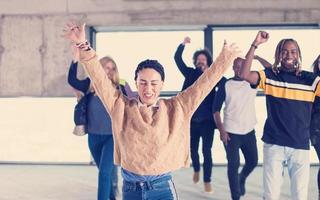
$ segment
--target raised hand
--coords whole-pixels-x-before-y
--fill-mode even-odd
[[[241,51],[238,46],[234,43],[233,43],[230,45],[228,44],[226,40],[224,40],[224,42],[222,52],[226,55],[230,56],[230,57],[232,60],[233,63],[233,60],[241,54]]]
[[[267,32],[263,31],[259,31],[253,43],[253,45],[257,46],[268,41],[269,38],[269,34]]]
[[[224,73],[227,69],[228,67],[232,65],[232,63],[236,57],[237,58],[240,54],[241,52],[238,46],[234,43],[233,42],[230,46],[225,40],[224,43],[222,50],[216,59],[214,63],[213,61],[212,67],[217,68],[215,69],[220,70]]]
[[[70,22],[66,24],[63,30],[63,35],[66,39],[70,40],[73,44],[78,44],[83,42],[86,41],[85,30],[85,24],[79,25],[73,22]]]
[[[185,36],[183,43],[184,45],[190,43],[191,43],[191,38],[187,36],[186,38]]]

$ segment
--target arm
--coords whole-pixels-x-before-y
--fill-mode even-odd
[[[222,77],[225,72],[240,52],[238,48],[234,45],[227,45],[225,44],[221,52],[215,61],[208,70],[207,70],[188,88],[182,92],[181,92],[175,97],[180,103],[186,115],[192,115],[206,96],[219,81]]]
[[[256,56],[255,54],[254,59],[260,62],[263,67],[267,68],[271,68],[272,66],[272,64],[268,62],[268,61],[261,57],[257,55]]]
[[[188,67],[187,66],[183,60],[182,58],[182,54],[186,44],[191,42],[189,37],[186,37],[183,42],[178,47],[175,53],[174,58],[176,64],[179,70],[183,75],[186,78],[192,69]]]
[[[106,74],[102,67],[94,50],[90,49],[89,51],[83,50],[81,50],[80,55],[80,60],[89,76],[95,91],[104,104],[106,108],[109,112],[110,113],[113,111],[115,104],[118,100],[122,101],[123,100],[122,95],[121,93],[111,81]]]
[[[68,81],[69,85],[73,87],[73,88],[82,92],[85,94],[88,90],[89,88],[90,82],[89,78],[87,78],[83,80],[79,80],[77,77],[77,70],[78,62],[76,62],[72,61],[72,62],[69,69],[68,76]]]
[[[213,117],[215,121],[216,125],[219,130],[220,134],[220,139],[226,146],[230,139],[229,134],[225,131],[221,118],[220,111],[225,100],[226,95],[225,90],[225,84],[226,80],[224,79],[222,79],[217,88],[218,88],[218,90],[214,99],[212,111],[213,111]]]
[[[213,116],[214,116],[214,119],[217,127],[220,133],[220,139],[226,146],[229,140],[230,142],[230,138],[229,135],[225,130],[220,116],[220,112],[218,111],[216,112],[215,112]]]
[[[96,93],[99,97],[110,114],[113,110],[117,101],[125,101],[122,97],[121,93],[115,86],[107,76],[98,60],[97,56],[94,50],[88,44],[85,39],[85,24],[78,26],[73,23],[69,23],[65,25],[64,33],[64,37],[80,48],[80,60],[89,76]]]
[[[249,83],[254,85],[258,84],[259,77],[258,73],[254,71],[250,71],[250,70],[254,56],[255,51],[258,46],[259,45],[267,41],[269,37],[269,34],[265,32],[261,31],[259,31],[247,54],[246,53],[246,58],[244,62],[242,69],[241,67],[241,72],[240,77],[244,80],[248,81]]]

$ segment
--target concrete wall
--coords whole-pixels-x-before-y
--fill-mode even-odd
[[[71,91],[66,82],[66,74],[71,57],[68,44],[61,36],[61,31],[65,22],[71,19],[84,21],[90,26],[146,26],[189,25],[222,24],[279,23],[320,23],[320,0],[244,0],[240,1],[236,0],[51,0],[28,0],[21,4],[21,0],[12,0],[10,1],[0,1],[0,97],[17,96],[71,96]]]

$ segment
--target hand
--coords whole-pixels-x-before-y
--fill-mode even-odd
[[[70,22],[66,24],[63,30],[64,35],[63,35],[66,39],[70,40],[73,44],[77,44],[85,41],[86,40],[85,31],[85,24],[79,25],[81,26],[74,24],[76,23]]]
[[[224,131],[220,132],[220,139],[226,146],[228,142],[229,141],[231,140],[229,136],[229,133],[228,133]]]
[[[259,31],[253,43],[253,45],[257,46],[268,41],[269,38],[269,34],[267,32],[263,31]]]
[[[229,55],[229,56],[232,61],[232,63],[234,59],[238,57],[241,53],[241,51],[238,46],[234,43],[233,43],[230,45],[228,44],[226,40],[224,40],[222,52],[223,52],[227,55]]]
[[[191,41],[190,36],[189,38],[188,36],[184,38],[183,44],[185,45],[186,44],[191,43]]]
[[[212,64],[213,67],[218,70],[218,73],[225,73],[227,69],[231,66],[235,58],[239,57],[241,53],[241,52],[237,45],[234,43],[230,45],[228,45],[226,41],[225,39],[224,44],[222,50],[219,54],[218,56]]]

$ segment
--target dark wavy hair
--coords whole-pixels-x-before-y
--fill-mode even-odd
[[[135,75],[134,80],[137,80],[138,74],[141,70],[148,68],[153,69],[159,73],[161,77],[161,80],[164,81],[165,79],[165,75],[163,66],[156,60],[152,60],[146,59],[148,60],[145,60],[139,63],[135,71]]]
[[[202,54],[206,56],[207,60],[207,63],[209,67],[210,67],[210,66],[212,63],[213,62],[211,53],[210,52],[208,49],[204,49],[196,51],[193,55],[193,63],[195,67],[196,65],[196,63],[198,56]]]

